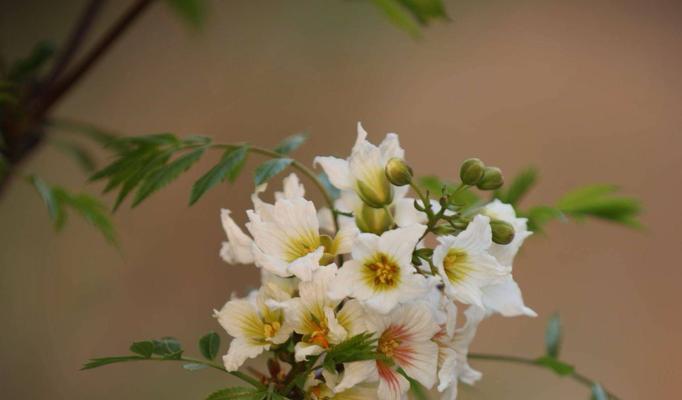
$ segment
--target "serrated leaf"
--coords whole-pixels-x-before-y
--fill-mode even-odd
[[[255,171],[255,175],[254,179],[256,186],[263,184],[276,175],[281,172],[293,163],[293,159],[287,158],[275,158],[267,161],[257,167]]]
[[[146,177],[141,184],[132,203],[132,207],[135,207],[154,192],[169,184],[190,168],[201,158],[207,147],[201,147],[190,152],[161,167]]]
[[[210,332],[202,337],[199,342],[199,346],[201,354],[208,360],[213,360],[219,352],[220,344],[220,336],[214,332]]]
[[[329,370],[333,370],[336,364],[341,364],[349,362],[371,360],[375,359],[379,356],[376,351],[376,346],[377,340],[372,333],[366,332],[354,336],[336,345],[329,350],[326,355],[323,366]]]
[[[591,400],[609,400],[608,396],[606,392],[602,386],[598,383],[595,383],[592,387],[592,393]]]
[[[123,180],[121,181],[122,185],[113,207],[114,211],[117,210],[131,192],[151,173],[163,167],[170,158],[174,150],[169,149],[160,153],[154,152],[149,154],[147,158],[138,161],[136,168],[126,171]],[[105,191],[111,189],[111,185],[108,185]]]
[[[573,366],[558,360],[555,358],[549,356],[545,356],[540,358],[536,360],[536,364],[549,368],[557,374],[561,376],[565,376],[573,374],[574,370]]]
[[[30,182],[38,192],[46,206],[49,214],[54,223],[57,228],[61,227],[58,222],[62,219],[63,210],[58,198],[56,198],[52,188],[43,180],[37,176],[33,175],[28,178]]]
[[[617,195],[616,193],[618,189],[612,185],[592,185],[577,189],[567,194],[561,198],[557,204],[557,208],[563,212],[575,218],[579,219],[589,216],[607,220],[633,227],[641,227],[637,217],[641,210],[641,204],[635,199]]]
[[[267,391],[262,389],[243,387],[234,387],[217,391],[208,396],[206,400],[264,400],[267,396]]]
[[[248,151],[248,145],[244,145],[236,148],[231,148],[226,151],[218,164],[217,164],[210,170],[195,182],[192,188],[190,199],[190,205],[194,204],[207,191],[219,183],[227,180],[232,183],[239,174],[245,162]]]
[[[139,342],[135,342],[130,346],[130,350],[134,353],[138,354],[146,358],[150,358],[154,352],[155,347],[153,341],[141,341]]]
[[[78,213],[100,231],[111,244],[117,242],[115,229],[109,216],[108,207],[98,199],[88,194],[72,194],[61,188],[57,187],[53,189],[54,196],[58,199],[59,203],[67,206]],[[59,226],[63,225],[66,213],[62,213],[61,219],[57,222]]]
[[[302,145],[308,138],[308,133],[299,133],[288,137],[281,142],[274,150],[276,152],[283,155],[286,155],[292,152]]]
[[[176,13],[179,16],[192,26],[195,27],[201,27],[204,23],[207,12],[206,1],[204,0],[166,0],[167,3]]]
[[[207,365],[203,364],[195,363],[187,363],[182,365],[183,369],[190,371],[195,371],[202,370],[207,368]]]
[[[410,34],[412,37],[420,37],[420,29],[417,22],[410,13],[399,0],[372,0],[375,6],[379,8],[384,14],[394,25]]]
[[[546,352],[547,356],[554,358],[558,358],[560,351],[562,336],[562,331],[560,317],[558,314],[553,314],[550,318],[547,325],[545,333],[545,342]]]
[[[147,358],[140,356],[120,356],[118,357],[111,357],[97,358],[89,360],[80,370],[84,370],[91,369],[107,365],[118,363],[136,361],[144,360]]]
[[[497,198],[506,203],[516,206],[528,191],[536,184],[538,176],[537,170],[533,167],[529,167],[518,174],[513,180],[507,190],[498,194]]]

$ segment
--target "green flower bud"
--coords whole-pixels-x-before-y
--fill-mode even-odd
[[[384,208],[373,208],[365,204],[364,203],[360,211],[355,213],[355,221],[360,231],[379,235],[388,230],[389,230],[392,224],[390,216]]]
[[[498,244],[505,245],[511,243],[515,235],[515,231],[512,225],[506,222],[499,220],[491,220],[490,224],[492,231],[492,238],[493,242]]]
[[[483,178],[484,174],[485,166],[481,160],[477,158],[472,158],[463,162],[460,168],[460,178],[463,184],[472,186],[477,185],[479,181]]]
[[[389,159],[386,165],[385,169],[385,173],[387,178],[393,185],[398,186],[404,186],[410,184],[413,176],[413,172],[411,168],[407,165],[403,159],[396,157]]]
[[[383,172],[379,177],[379,179],[375,179],[369,184],[359,180],[356,183],[356,192],[363,202],[370,207],[379,209],[391,204],[393,200],[393,189]]]
[[[484,174],[481,180],[477,183],[477,187],[482,190],[495,190],[501,187],[504,183],[503,177],[500,169],[496,167],[485,167]]]

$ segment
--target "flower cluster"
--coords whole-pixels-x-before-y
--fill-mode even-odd
[[[469,189],[496,190],[503,184],[500,170],[473,158],[464,162],[460,169],[461,185],[443,189],[433,201],[413,180],[397,135],[389,133],[378,146],[369,142],[361,125],[349,158],[321,157],[314,159],[340,194],[331,208],[318,209],[305,196],[305,189],[294,173],[284,179],[282,191],[274,193],[274,204],[261,200],[264,185],[257,188],[244,230],[235,223],[229,210],[222,210],[222,222],[227,236],[219,255],[230,264],[254,264],[262,270],[262,286],[244,298],[234,297],[214,313],[220,324],[234,338],[223,361],[228,372],[238,370],[247,360],[268,352],[270,377],[262,377],[291,399],[402,399],[414,381],[429,389],[436,388],[444,400],[456,398],[458,381],[473,385],[482,375],[467,364],[467,352],[481,320],[496,313],[509,317],[536,314],[524,304],[519,287],[511,275],[514,256],[530,233],[523,218],[518,218],[512,206],[496,201],[464,205],[457,200]]]

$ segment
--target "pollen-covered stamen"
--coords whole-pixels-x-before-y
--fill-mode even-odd
[[[453,248],[449,250],[443,261],[443,266],[446,274],[449,280],[454,283],[458,282],[466,278],[470,272],[471,268],[468,262],[468,256],[466,252],[462,250]]]
[[[263,335],[267,338],[271,338],[276,335],[280,328],[281,328],[281,324],[276,321],[275,321],[268,323],[264,323],[263,328]]]
[[[319,235],[315,232],[310,232],[305,235],[290,240],[287,244],[285,257],[288,262],[292,262],[313,252],[319,248],[321,244]]]
[[[366,270],[365,272],[367,280],[371,282],[376,289],[389,289],[395,287],[399,282],[399,274],[400,268],[395,261],[385,254],[379,253],[372,259],[365,263]]]
[[[409,365],[413,358],[413,349],[411,345],[411,336],[403,325],[391,325],[383,332],[378,341],[377,346],[377,351],[401,365]]]

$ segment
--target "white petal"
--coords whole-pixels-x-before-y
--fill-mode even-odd
[[[305,196],[305,190],[298,177],[295,173],[292,173],[283,179],[283,192],[275,192],[275,200],[285,199],[302,198]]]
[[[510,275],[503,282],[483,287],[483,306],[490,311],[499,313],[506,317],[513,317],[523,315],[536,318],[537,314],[533,310],[525,306],[520,289],[518,285]]]
[[[348,161],[330,156],[323,157],[319,156],[314,159],[313,165],[319,164],[327,175],[332,185],[341,190],[351,190],[354,185],[354,180],[352,177]]]
[[[396,371],[382,364],[377,362],[379,370],[379,385],[377,395],[379,400],[401,400],[408,390],[410,385],[408,380]]]
[[[324,350],[323,348],[317,345],[304,342],[298,342],[295,346],[295,358],[297,362],[304,361],[309,356],[321,354]]]
[[[368,258],[373,257],[379,249],[379,236],[369,233],[360,233],[356,238],[352,250],[351,254],[353,259],[361,261]]]
[[[405,363],[400,363],[401,366],[409,376],[418,381],[429,390],[434,384],[436,379],[437,367],[438,347],[436,343],[432,341],[425,341],[411,346],[411,353],[409,362]]]
[[[333,214],[328,207],[323,207],[318,210],[317,215],[318,221],[319,219],[320,229],[326,232],[330,233],[335,231],[335,227],[333,219]]]
[[[356,239],[360,233],[356,225],[354,224],[343,224],[337,233],[334,238],[334,242],[336,249],[336,254],[347,254],[351,252]]]
[[[241,338],[235,338],[231,343],[227,354],[223,357],[223,361],[226,371],[236,371],[247,359],[256,357],[269,347],[269,345],[254,345]]]
[[[427,214],[414,208],[414,203],[415,199],[411,198],[404,198],[398,200],[395,202],[394,219],[396,223],[399,227],[403,227],[415,224],[426,224],[428,220]]]
[[[380,143],[379,148],[381,152],[384,162],[387,162],[391,158],[395,157],[400,158],[404,158],[404,151],[401,147],[399,141],[398,135],[394,133],[388,133],[383,141]]]
[[[426,229],[426,225],[415,224],[407,227],[394,229],[383,233],[379,240],[379,249],[389,255],[393,256],[398,263],[402,265],[411,264],[411,259],[412,253],[422,235]]]
[[[440,349],[439,358],[440,366],[438,374],[439,383],[437,388],[438,392],[442,392],[452,385],[457,385],[457,353],[452,348],[444,347]]]
[[[221,209],[221,215],[222,225],[228,240],[224,242],[220,252],[220,254],[225,262],[232,263],[250,264],[254,262],[251,250],[253,240],[243,232],[230,216],[230,210],[226,209]]]
[[[438,239],[442,243],[449,240],[451,248],[453,246],[469,251],[467,252],[480,252],[488,250],[492,244],[492,231],[489,223],[490,219],[486,216],[481,215],[477,215],[464,231],[457,235],[454,240],[449,239],[453,237],[442,237]]]
[[[342,392],[364,381],[374,381],[378,378],[377,375],[376,363],[373,359],[368,361],[359,361],[344,364],[344,371],[340,382],[333,389],[335,393]]]
[[[262,337],[263,328],[263,324],[253,303],[245,299],[235,299],[227,302],[220,311],[216,311],[214,314],[221,326],[232,336],[236,338],[244,337],[257,339]]]
[[[259,267],[261,267],[271,273],[276,275],[280,277],[287,277],[292,276],[288,269],[288,264],[279,258],[266,254],[254,243],[252,247],[252,252],[254,256],[254,263]]]
[[[320,267],[319,261],[322,256],[324,251],[324,247],[319,247],[317,250],[295,260],[289,265],[288,270],[290,273],[294,275],[302,281],[308,281],[312,279],[313,273],[315,271]]]
[[[372,295],[372,291],[365,283],[361,271],[364,266],[359,262],[355,260],[350,260],[345,262],[342,268],[340,268],[336,278],[330,288],[328,294],[329,298],[340,300],[348,296],[352,296],[362,300],[368,298]]]
[[[368,135],[366,131],[363,127],[360,121],[358,121],[357,126],[357,133],[356,140],[353,147],[353,151],[359,146],[363,143],[366,142],[366,139]]]
[[[333,309],[329,307],[325,307],[324,312],[327,320],[327,324],[329,331],[328,335],[329,341],[333,344],[339,343],[344,340],[348,337],[348,333],[344,327],[340,324],[335,315]]]

